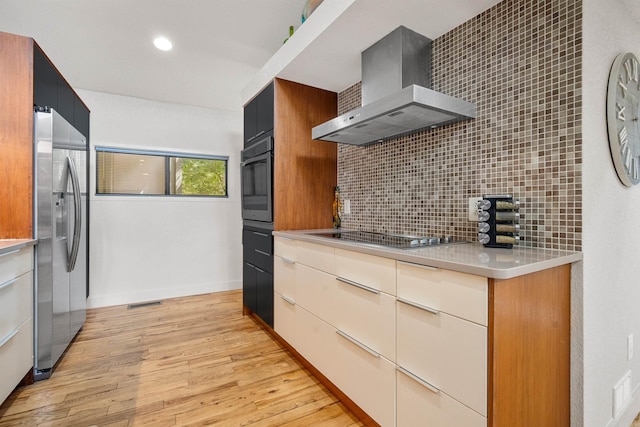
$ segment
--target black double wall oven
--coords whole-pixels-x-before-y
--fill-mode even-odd
[[[241,177],[242,185],[242,216],[243,220],[248,220],[269,223],[273,224],[273,137],[269,134],[247,147],[242,152],[242,172]]]
[[[273,194],[273,151],[274,147],[273,132],[268,132],[246,143],[242,155],[241,174],[243,233],[243,305],[269,325],[273,327]]]

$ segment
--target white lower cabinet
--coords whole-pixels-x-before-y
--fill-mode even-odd
[[[29,247],[0,255],[0,367],[0,402],[4,401],[27,373],[33,365],[33,248]]]
[[[302,331],[297,319],[297,314],[298,308],[294,300],[276,291],[274,293],[274,328],[280,336],[286,340],[290,345],[297,349],[300,344],[300,338]]]
[[[0,344],[0,364],[3,368],[0,371],[0,402],[5,400],[20,382],[33,365],[33,319],[31,317],[13,332],[5,337]]]
[[[330,324],[335,324],[336,312],[338,307],[336,301],[336,297],[337,283],[334,276],[323,271],[298,263],[296,266],[296,280],[297,286],[296,293],[297,297],[296,302],[308,311]]]
[[[362,343],[391,361],[396,361],[396,318],[395,297],[381,292],[373,292],[336,280],[337,288],[335,304],[335,327],[340,330],[354,337]]]
[[[33,310],[33,273],[30,271],[19,276],[0,284],[0,340],[7,336],[32,316]]]
[[[335,332],[335,328],[316,316],[302,308],[298,306],[297,313],[297,321],[302,331],[298,352],[327,377],[330,381],[339,386],[340,373],[343,365],[340,355],[337,351],[339,337]]]
[[[429,389],[427,385],[420,382],[420,378],[414,378],[398,370],[396,391],[397,399],[397,427],[486,427],[487,423],[486,418],[457,401],[443,392]]]
[[[395,364],[366,347],[356,338],[336,329],[336,334],[340,339],[339,344],[336,350],[340,360],[339,376],[334,383],[362,409],[377,422],[382,426],[395,426]]]
[[[381,426],[443,426],[481,427],[487,424],[487,279],[479,277],[405,263],[391,259],[298,241],[280,241],[275,237],[275,331]]]
[[[403,303],[397,302],[397,362],[399,366],[409,371],[431,385],[463,403],[483,416],[487,416],[487,331],[486,327],[443,313],[433,313]]]

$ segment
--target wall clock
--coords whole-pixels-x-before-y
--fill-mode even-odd
[[[615,168],[619,178],[624,185],[631,186],[640,183],[640,125],[639,121],[640,109],[640,78],[639,61],[633,53],[622,53],[617,56],[613,63],[610,73],[607,94],[607,102],[606,109],[608,133],[611,154]]]

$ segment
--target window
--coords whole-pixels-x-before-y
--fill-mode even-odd
[[[96,194],[162,195],[227,197],[227,169],[228,157],[131,150],[96,147]]]

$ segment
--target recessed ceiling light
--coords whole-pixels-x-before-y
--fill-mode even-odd
[[[167,38],[163,37],[156,37],[153,42],[156,47],[160,50],[164,51],[168,51],[172,49],[172,43]]]

